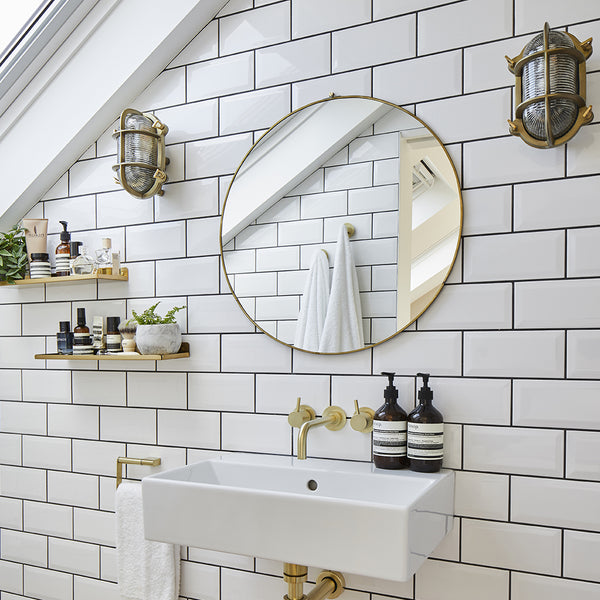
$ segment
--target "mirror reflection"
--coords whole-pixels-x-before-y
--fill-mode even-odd
[[[378,99],[359,97],[332,97],[301,108],[272,127],[251,149],[236,172],[225,201],[221,223],[222,259],[229,285],[245,314],[263,331],[283,343],[312,352],[334,353],[353,351],[378,344],[406,328],[431,304],[452,268],[460,240],[462,201],[455,169],[443,145],[426,125],[403,109]]]

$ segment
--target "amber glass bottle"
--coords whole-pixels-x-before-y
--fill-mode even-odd
[[[94,352],[90,331],[86,324],[85,308],[77,308],[77,325],[73,331],[73,355],[93,354]]]
[[[384,392],[385,403],[375,412],[373,419],[373,459],[376,467],[384,469],[401,469],[408,466],[406,446],[407,426],[407,413],[397,404],[398,392],[393,383],[395,373],[384,372],[381,374],[388,377],[389,383]]]
[[[410,468],[413,471],[430,473],[439,471],[442,465],[443,455],[443,415],[432,404],[433,393],[428,384],[429,374],[425,373],[420,373],[416,375],[423,378],[423,385],[418,393],[419,405],[408,415],[408,439],[407,443]]]
[[[71,274],[70,262],[71,254],[70,255],[71,250],[70,245],[71,235],[67,230],[67,221],[59,221],[63,227],[63,231],[60,234],[60,243],[57,247],[55,253],[55,268],[56,266],[55,275],[58,276],[67,276]]]

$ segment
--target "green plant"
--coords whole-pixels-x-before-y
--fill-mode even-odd
[[[24,229],[15,225],[6,233],[0,233],[0,281],[5,281],[12,284],[15,280],[25,278],[28,261],[24,233]]]
[[[148,308],[141,314],[137,314],[135,310],[132,310],[133,319],[140,325],[165,324],[175,323],[175,313],[185,308],[185,306],[175,307],[170,310],[162,317],[154,312],[160,302],[157,303]]]

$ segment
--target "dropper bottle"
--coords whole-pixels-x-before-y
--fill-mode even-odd
[[[383,375],[388,377],[389,382],[384,391],[384,403],[375,413],[373,420],[373,459],[376,467],[384,469],[401,469],[408,466],[406,445],[407,433],[407,413],[397,404],[398,392],[393,383],[395,373],[387,372],[382,372]]]

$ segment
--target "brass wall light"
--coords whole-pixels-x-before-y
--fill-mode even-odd
[[[121,114],[119,129],[114,131],[113,136],[117,141],[117,157],[118,163],[112,167],[116,173],[115,182],[123,186],[126,191],[137,198],[146,198],[164,193],[161,188],[167,179],[166,168],[168,161],[165,152],[165,137],[169,128],[150,113],[143,113],[127,107]]]
[[[549,148],[563,144],[573,137],[581,126],[591,121],[593,117],[592,106],[586,107],[586,70],[585,61],[592,53],[591,38],[582,43],[570,33],[558,31],[550,31],[548,23],[545,23],[543,32],[534,37],[523,49],[519,55],[512,59],[506,56],[509,70],[516,76],[515,96],[516,108],[514,121],[509,120],[510,133],[520,136],[527,144],[539,148]]]

